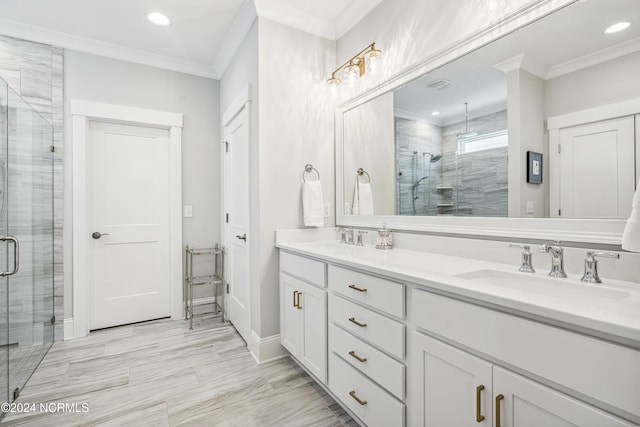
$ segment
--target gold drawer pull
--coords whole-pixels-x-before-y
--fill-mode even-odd
[[[501,402],[504,398],[504,395],[500,394],[496,396],[495,401],[496,411],[495,422],[495,426],[497,427],[501,427]]]
[[[300,304],[300,298],[302,294],[302,292],[298,292],[297,295],[297,302],[296,306],[298,309],[302,309],[301,305]]]
[[[357,321],[356,321],[354,317],[350,317],[352,318],[347,319],[351,322],[362,328],[367,327],[367,324],[365,323],[361,323]]]
[[[365,363],[367,360],[367,358],[363,358],[356,355],[355,351],[350,351],[348,354],[357,360],[362,363]]]
[[[297,307],[296,300],[296,296],[298,292],[297,290],[294,290],[293,295],[293,306],[296,307]]]
[[[484,385],[480,385],[476,387],[476,420],[478,423],[482,422],[485,418],[481,413],[481,392],[485,389]]]
[[[353,390],[349,392],[349,395],[361,405],[363,406],[367,405],[368,402],[366,401],[367,400],[363,401],[356,396],[356,394],[355,390]]]
[[[364,293],[368,291],[367,290],[366,288],[360,288],[353,284],[350,284],[348,287],[351,289],[356,290],[356,291]]]

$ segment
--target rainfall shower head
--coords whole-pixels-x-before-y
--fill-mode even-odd
[[[430,157],[430,163],[435,163],[441,159],[442,157],[442,155],[435,155],[431,153],[427,152],[423,152],[423,155],[429,155]]]

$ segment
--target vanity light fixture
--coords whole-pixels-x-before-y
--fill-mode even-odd
[[[332,72],[330,78],[326,80],[329,85],[339,85],[343,80],[348,81],[354,81],[366,74],[366,72],[374,72],[378,65],[382,52],[375,47],[375,42],[369,45],[337,68]],[[338,74],[342,71],[342,75]]]
[[[631,23],[629,22],[619,22],[617,23],[612,25],[605,29],[604,34],[612,34],[623,31],[630,27]]]
[[[159,12],[152,12],[147,15],[147,19],[152,23],[159,26],[163,27],[167,27],[171,25],[171,20],[165,15]]]

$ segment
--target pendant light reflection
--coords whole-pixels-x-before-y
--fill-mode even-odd
[[[373,74],[379,69],[379,65],[381,58],[382,51],[376,48],[374,43],[372,43],[334,70],[327,82],[329,85],[336,86],[342,83],[353,83],[357,81],[368,73]]]

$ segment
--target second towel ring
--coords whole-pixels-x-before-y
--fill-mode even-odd
[[[320,178],[320,175],[318,170],[314,168],[311,164],[307,164],[306,163],[305,168],[302,174],[303,182],[306,182],[305,175],[306,173],[310,173],[314,171],[317,175],[317,179],[319,182]]]
[[[359,168],[357,171],[357,175],[356,179],[359,183],[359,177],[363,176],[361,175],[366,175],[367,179],[370,184],[371,180],[370,176],[363,168]]]

